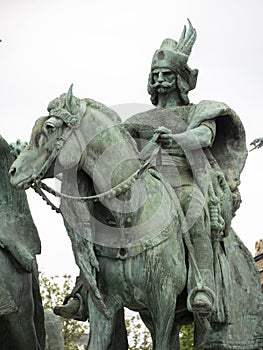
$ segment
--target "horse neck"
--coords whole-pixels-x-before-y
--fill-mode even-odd
[[[81,126],[81,132],[86,141],[88,140],[86,148],[81,160],[81,167],[92,179],[97,188],[101,191],[107,191],[125,180],[140,168],[141,164],[135,142],[120,122],[114,122],[103,113],[99,113],[99,111],[88,114],[83,118],[83,122]]]

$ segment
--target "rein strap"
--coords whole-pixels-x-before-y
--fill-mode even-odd
[[[42,191],[42,189],[57,197],[61,198],[72,199],[82,201],[86,201],[95,202],[106,199],[110,199],[114,198],[124,192],[128,190],[137,179],[143,174],[145,170],[149,168],[151,164],[151,161],[155,158],[159,151],[159,147],[157,147],[152,153],[149,159],[142,165],[143,166],[125,180],[111,189],[105,192],[95,195],[82,197],[78,196],[73,196],[59,192],[53,189],[41,181],[35,183],[31,186],[45,201],[49,201],[50,203],[46,202],[50,205],[58,212],[56,207],[52,204]]]

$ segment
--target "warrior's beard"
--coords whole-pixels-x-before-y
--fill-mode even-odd
[[[161,82],[156,82],[152,84],[153,83],[149,83],[149,87],[151,90],[151,91],[159,93],[166,93],[171,91],[175,89],[176,87],[176,79],[173,79],[172,83],[171,81],[170,83],[165,81],[160,83]]]

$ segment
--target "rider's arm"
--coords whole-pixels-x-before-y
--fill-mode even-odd
[[[200,144],[201,147],[210,147],[213,143],[215,138],[216,132],[216,124],[214,120],[210,120],[208,121],[204,121],[200,126],[196,128],[191,130],[196,138]]]
[[[168,134],[164,132],[160,134],[159,140],[167,140],[172,139],[183,149],[189,150],[193,150],[211,146],[214,140],[216,132],[216,126],[215,121],[211,120],[202,123],[201,125],[195,128],[190,130],[186,130],[186,131],[179,134]]]

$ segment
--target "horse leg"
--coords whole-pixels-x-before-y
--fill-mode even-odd
[[[110,350],[117,350],[115,349],[122,350],[128,350],[128,342],[127,331],[125,325],[124,310],[122,307],[121,309],[117,311],[116,318],[114,323],[114,327],[112,336],[112,340],[110,348]]]
[[[90,325],[90,336],[88,345],[87,350],[111,350],[111,341],[113,333],[116,320],[116,315],[117,311],[114,307],[108,308],[110,314],[110,318],[108,319],[98,310],[96,306],[91,299],[90,295],[88,305],[89,305]]]
[[[152,339],[152,341],[155,341],[155,331],[153,321],[151,315],[148,310],[144,310],[146,311],[140,311],[139,313],[142,320],[145,325],[149,331],[151,335]]]
[[[174,346],[174,350],[180,350],[180,337],[179,337],[181,326],[180,324],[174,324],[172,332],[171,344],[175,345]]]
[[[176,302],[176,296],[174,295],[175,287],[171,288],[162,288],[162,290],[157,298],[153,298],[153,303],[155,300],[155,304],[152,304],[152,314],[154,327],[153,346],[153,350],[170,350],[179,349],[176,347],[176,340],[175,335],[172,334],[174,329],[174,322]]]
[[[154,326],[152,318],[149,312],[147,311],[145,312],[140,312],[141,319],[149,330],[150,331],[153,342],[156,343],[155,329]],[[176,324],[175,325],[174,323],[170,341],[173,346],[173,350],[180,350],[180,345],[179,334],[181,326],[182,325]]]

